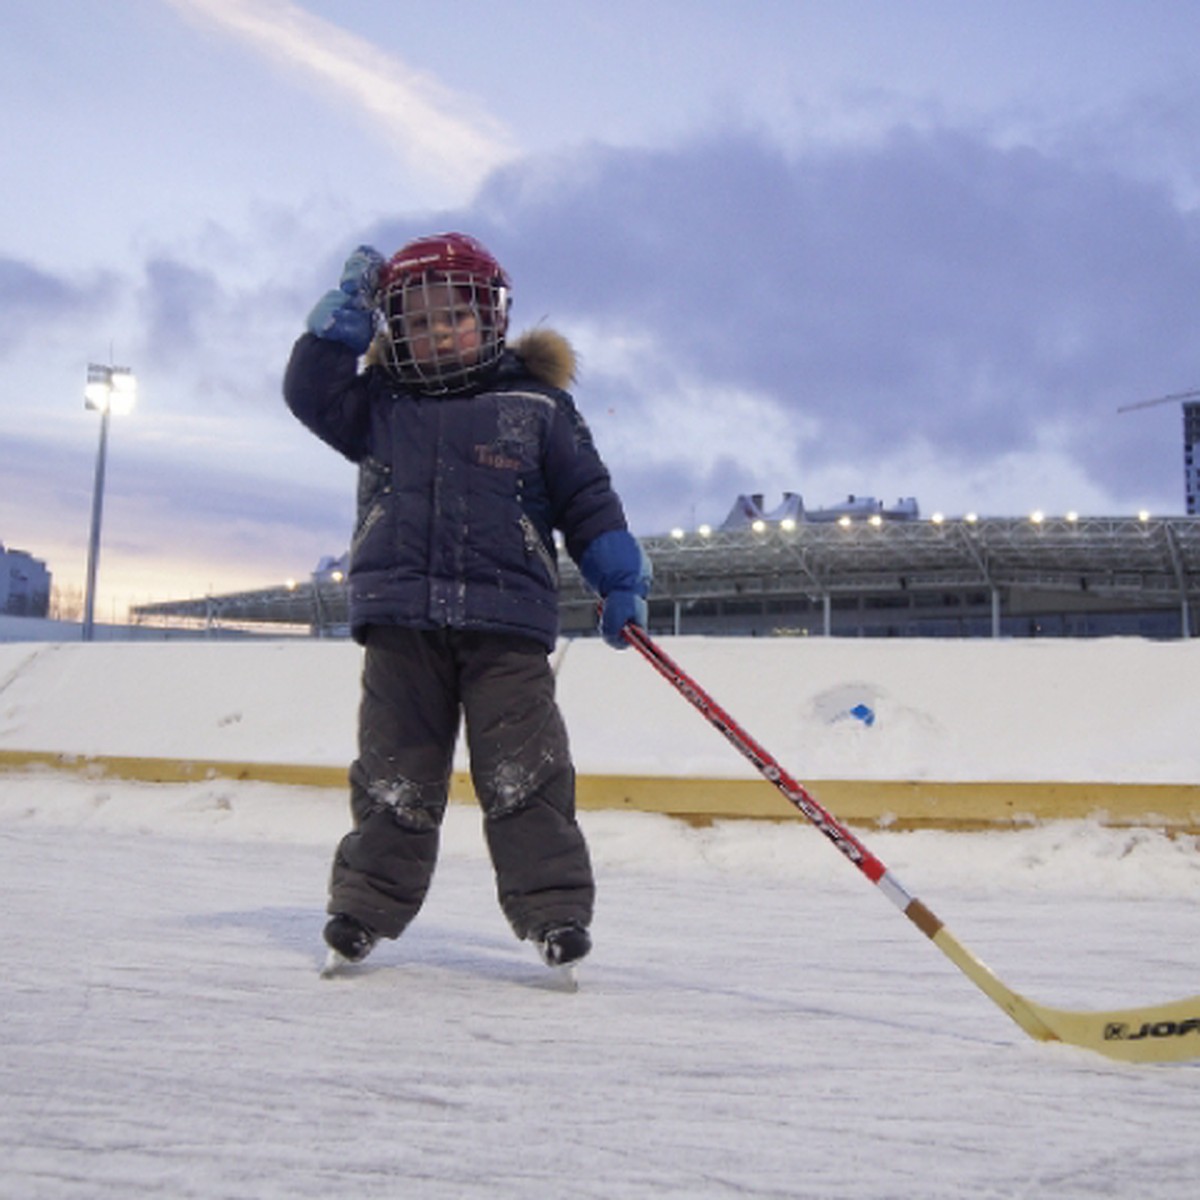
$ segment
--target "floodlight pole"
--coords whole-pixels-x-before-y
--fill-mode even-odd
[[[116,399],[124,406],[131,406],[137,384],[130,368],[89,364],[87,384],[85,391],[85,407],[100,412],[101,418],[98,450],[95,469],[86,578],[85,605],[82,629],[82,641],[89,642],[94,639],[94,616],[108,439],[109,420]]]
[[[105,406],[101,412],[99,447],[96,460],[87,564],[85,607],[83,620],[82,641],[93,641],[95,596],[102,514],[110,410]]]

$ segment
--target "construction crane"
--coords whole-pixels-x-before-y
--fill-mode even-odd
[[[1184,486],[1186,512],[1190,515],[1200,515],[1200,460],[1196,452],[1200,442],[1200,389],[1193,389],[1152,399],[1140,401],[1118,407],[1117,412],[1122,413],[1146,408],[1169,402],[1181,402],[1183,414]]]
[[[1128,404],[1118,407],[1117,412],[1122,413],[1174,401],[1184,401],[1196,399],[1200,399],[1200,389],[1191,390],[1167,395],[1152,399],[1144,400]]]

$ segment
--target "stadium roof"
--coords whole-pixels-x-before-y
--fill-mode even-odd
[[[953,586],[1079,588],[1082,582],[1095,594],[1138,594],[1174,602],[1200,593],[1200,518],[1029,518],[896,521],[851,520],[829,523],[764,524],[760,529],[687,533],[647,540],[659,586],[690,593],[725,587],[731,578],[759,580],[764,588],[784,586],[816,596],[891,589]]]

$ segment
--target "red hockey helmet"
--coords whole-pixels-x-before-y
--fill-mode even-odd
[[[379,303],[385,331],[385,365],[399,380],[426,394],[443,394],[464,391],[486,375],[500,358],[504,350],[511,299],[509,278],[499,263],[479,241],[465,234],[451,232],[416,239],[399,250],[381,269]],[[430,329],[444,335],[434,349]]]

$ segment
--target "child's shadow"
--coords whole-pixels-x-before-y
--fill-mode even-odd
[[[382,939],[365,962],[344,968],[344,977],[374,975],[381,972],[411,969],[433,969],[462,975],[529,986],[551,986],[555,981],[538,961],[531,947],[517,942],[503,932],[490,935],[456,929],[421,918],[397,940]],[[316,975],[325,963],[327,952],[321,933],[326,917],[323,911],[308,907],[272,906],[249,910],[220,912],[185,916],[183,925],[194,928],[247,930],[269,942],[290,952]]]

